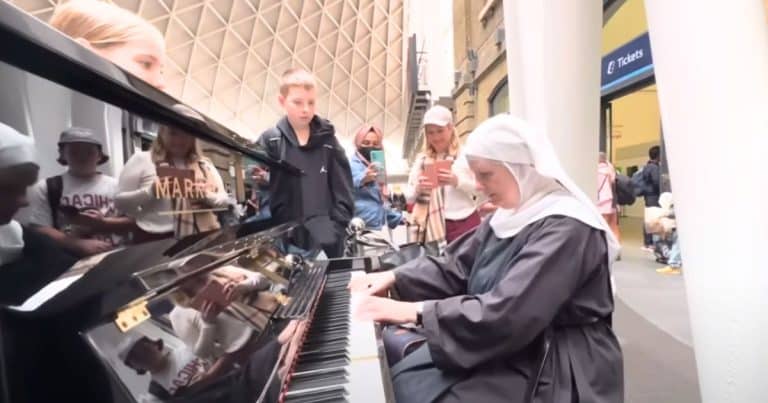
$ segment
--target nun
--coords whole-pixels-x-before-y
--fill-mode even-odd
[[[349,286],[353,293],[353,313],[359,318],[394,324],[417,324],[426,341],[391,369],[396,398],[398,403],[457,402],[484,402],[611,403],[624,402],[622,352],[610,324],[614,307],[609,268],[620,248],[596,207],[566,174],[547,138],[520,119],[504,114],[485,121],[469,136],[464,150],[476,179],[477,187],[499,208],[472,233],[467,233],[449,245],[444,256],[420,258],[389,272],[368,274],[353,279]],[[400,297],[399,301],[374,296],[391,289]]]
[[[9,126],[0,123],[0,305],[14,305],[22,303],[31,295],[66,271],[76,260],[53,242],[48,236],[35,231],[31,231],[19,224],[13,217],[20,209],[28,204],[26,196],[27,188],[37,181],[39,167],[35,161],[34,144],[30,137],[21,134]]]

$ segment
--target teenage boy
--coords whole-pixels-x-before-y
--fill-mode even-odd
[[[282,75],[278,100],[286,115],[274,127],[264,132],[257,142],[271,157],[288,162],[302,170],[302,174],[295,175],[274,169],[270,172],[268,183],[271,195],[270,206],[272,217],[276,224],[292,221],[301,222],[323,249],[328,257],[340,257],[343,253],[346,227],[354,212],[353,186],[349,162],[335,135],[335,130],[331,122],[316,115],[316,86],[314,78],[309,72],[301,69],[289,69]]]
[[[98,166],[108,161],[109,156],[105,154],[102,144],[89,128],[72,127],[61,133],[59,143],[59,157],[57,161],[68,168],[66,172],[40,181],[29,192],[29,206],[19,217],[24,223],[35,227],[38,231],[47,235],[76,256],[85,257],[111,250],[120,243],[120,238],[117,234],[128,232],[133,228],[133,220],[127,217],[117,217],[113,201],[117,186],[116,179],[98,172]]]

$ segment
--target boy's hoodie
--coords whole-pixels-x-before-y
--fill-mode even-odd
[[[285,116],[274,127],[264,132],[257,142],[271,157],[288,162],[303,171],[303,175],[294,175],[274,168],[270,173],[269,189],[271,194],[270,208],[275,223],[283,223],[289,221],[301,221],[318,216],[328,216],[336,223],[344,228],[352,217],[354,212],[353,188],[350,167],[344,151],[335,136],[335,130],[331,122],[316,115],[310,123],[310,136],[306,145],[300,147],[296,134]]]

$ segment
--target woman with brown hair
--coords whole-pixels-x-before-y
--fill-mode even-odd
[[[453,119],[451,111],[437,104],[425,113],[423,123],[425,135],[424,150],[416,159],[411,169],[406,195],[409,202],[414,202],[412,220],[418,227],[418,242],[450,242],[480,224],[480,218],[476,210],[474,190],[475,183],[465,159],[459,157],[459,142],[453,126]]]
[[[149,151],[136,153],[127,161],[118,181],[118,193],[115,198],[115,204],[118,209],[126,214],[135,218],[139,231],[133,235],[136,243],[174,236],[178,238],[221,228],[214,210],[228,208],[228,197],[220,175],[213,163],[203,155],[198,140],[194,137],[176,128],[163,126]],[[191,171],[195,188],[193,192],[175,192],[174,181],[181,181],[178,177],[158,177],[157,168],[175,168],[181,170]],[[202,122],[202,116],[188,107],[179,104],[173,107],[177,112]]]

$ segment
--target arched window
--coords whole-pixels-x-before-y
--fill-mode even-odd
[[[501,81],[499,82],[491,93],[488,99],[489,105],[489,117],[500,113],[509,112],[509,95],[507,78],[506,77]]]

